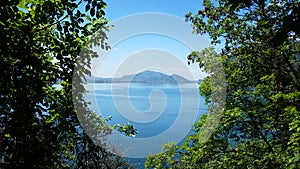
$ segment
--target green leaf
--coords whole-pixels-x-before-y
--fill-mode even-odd
[[[9,134],[5,134],[4,137],[9,138],[12,136]]]
[[[91,8],[90,13],[90,14],[93,18],[95,14],[95,9],[93,8]]]
[[[90,5],[88,3],[85,7],[85,8],[86,13],[89,9],[90,11]]]
[[[28,0],[21,0],[18,5],[19,8],[27,9],[26,5],[26,1]]]
[[[51,118],[47,120],[46,119],[46,123],[52,123],[55,119],[56,118],[60,116],[60,114],[58,113],[53,114],[55,115],[51,115]]]

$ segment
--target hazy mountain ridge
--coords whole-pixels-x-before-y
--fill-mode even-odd
[[[90,83],[120,83],[124,82],[139,83],[194,83],[198,81],[195,81],[189,80],[179,75],[175,74],[171,75],[167,75],[163,73],[154,71],[147,70],[136,74],[129,75],[125,75],[119,78],[110,78],[92,77],[86,77],[86,81]]]

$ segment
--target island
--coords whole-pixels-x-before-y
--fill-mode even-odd
[[[197,83],[198,81],[186,79],[186,78],[176,74],[171,75],[167,75],[161,72],[149,70],[145,70],[147,71],[140,72],[136,74],[125,75],[121,77],[117,78],[106,78],[94,76],[85,77],[87,83],[123,83],[127,82],[134,83],[169,83],[173,84],[180,83]]]

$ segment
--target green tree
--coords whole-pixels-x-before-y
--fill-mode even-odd
[[[81,91],[73,95],[74,99],[78,101],[82,117],[77,117],[73,104],[72,91],[73,70],[77,63],[76,62],[89,64],[91,59],[98,56],[88,48],[92,46],[101,46],[104,50],[109,48],[105,41],[107,38],[104,32],[108,29],[104,11],[106,3],[100,0],[9,0],[0,2],[0,58],[0,164],[0,168],[115,168],[130,167],[128,163],[119,157],[108,152],[100,144],[96,144],[84,133],[91,129],[97,132],[92,137],[101,137],[110,133],[112,128],[106,125],[105,120],[96,116],[94,112],[90,111],[87,103],[81,102],[84,91],[81,80],[77,77],[90,73],[88,68],[78,68],[78,74],[73,74],[78,81],[73,87]],[[85,119],[88,126],[83,130],[79,123],[78,118]]]
[[[206,49],[211,55],[220,58],[226,75],[227,90],[225,110],[218,126],[207,141],[202,142],[199,133],[203,132],[206,119],[210,116],[204,115],[195,126],[196,134],[189,136],[181,146],[171,148],[157,155],[149,156],[146,163],[146,167],[166,168],[170,167],[175,168],[300,168],[300,162],[300,119],[300,87],[299,83],[300,75],[300,45],[299,41],[300,7],[300,1],[272,0],[268,1],[260,0],[242,0],[238,1],[224,0],[214,1],[204,0],[203,4],[204,8],[196,14],[187,14],[187,20],[191,22],[196,33],[207,34],[211,37],[213,45],[222,44],[222,50],[219,54],[210,49]],[[212,81],[210,76],[200,86],[201,92],[209,102],[214,103],[211,96]],[[192,54],[188,59],[199,62],[200,67],[208,67],[203,61],[203,55]]]

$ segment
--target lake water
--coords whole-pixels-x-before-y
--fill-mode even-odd
[[[130,152],[134,155],[128,155],[129,160],[134,162],[139,161],[141,169],[146,158],[133,158],[136,157],[141,157],[145,153],[154,153],[158,151],[156,147],[161,148],[161,143],[164,142],[174,141],[180,143],[187,134],[191,134],[191,127],[194,122],[198,120],[201,115],[207,111],[207,108],[204,104],[204,98],[199,95],[199,91],[198,84],[194,83],[176,84],[122,83],[90,83],[85,86],[90,92],[85,96],[86,100],[91,102],[91,108],[99,115],[105,117],[112,116],[112,120],[108,122],[110,125],[127,123],[129,122],[138,130],[138,134],[130,141],[134,144],[138,144],[131,141],[142,140],[146,144],[149,139],[156,138],[157,142],[153,142],[153,145],[140,145],[145,147],[138,152]],[[145,148],[149,146],[149,150]]]

